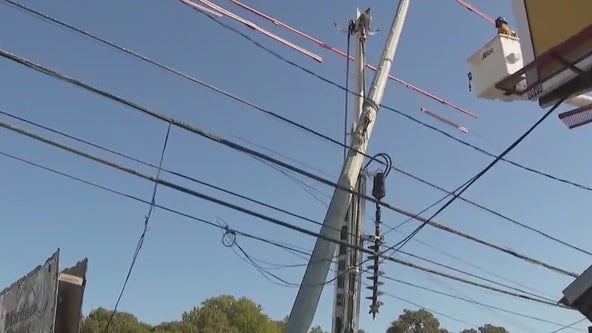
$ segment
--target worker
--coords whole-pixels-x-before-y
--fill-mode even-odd
[[[365,38],[367,34],[371,33],[371,25],[372,21],[371,12],[370,8],[367,8],[364,12],[360,13],[358,19],[358,25],[356,28],[355,32],[361,32],[361,35]]]
[[[495,26],[498,30],[498,34],[503,35],[515,37],[517,37],[517,33],[515,31],[511,30],[507,22],[504,18],[500,16],[495,21]]]

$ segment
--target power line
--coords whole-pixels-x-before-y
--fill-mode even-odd
[[[562,327],[568,327],[570,328],[577,323],[581,322],[582,320],[567,326],[563,324],[520,312],[510,310],[497,306],[477,301],[463,296],[455,295],[431,288],[414,283],[395,278],[389,276],[385,276],[385,279],[436,294],[479,306],[492,310],[494,310],[531,320]],[[271,282],[285,287],[293,287],[295,283],[288,282],[282,278],[276,277],[281,280],[284,284],[279,284],[271,280]],[[385,293],[392,297],[414,305],[420,307],[424,307],[412,302],[401,298],[393,294]],[[253,258],[247,254],[242,248],[241,251],[252,263]],[[475,325],[447,316],[445,317],[473,326]],[[275,245],[281,248],[287,250],[290,246],[282,245]],[[258,270],[262,269],[259,265],[251,264]],[[274,265],[286,267],[286,265],[272,264]],[[290,267],[299,267],[299,265],[290,265]],[[266,274],[272,274],[271,272],[265,271]],[[437,312],[433,313],[443,315]]]
[[[406,281],[391,277],[385,275],[385,279],[436,294],[459,300],[471,304],[506,313],[523,318],[532,320],[563,327],[567,327],[563,324],[559,323],[535,316],[514,311],[508,310],[504,308],[470,299],[466,297],[455,295]],[[243,255],[249,259],[249,263],[259,271],[262,270],[262,274],[274,274],[262,269],[262,267],[253,262],[254,260],[251,256],[247,254],[245,250],[241,248]],[[292,287],[296,284],[287,281],[281,277],[273,276],[282,281],[283,284],[279,284],[274,281],[269,281],[275,284],[286,287]],[[287,245],[274,245],[288,251],[291,247]],[[400,299],[398,296],[390,294],[389,296]],[[292,267],[299,267],[299,265],[289,265]],[[287,265],[272,264],[285,267]],[[408,303],[411,301],[403,300]],[[307,256],[311,256],[309,252]],[[469,323],[463,322],[463,323],[467,324]],[[469,325],[473,326],[475,325],[469,324]],[[411,303],[417,305],[415,303]]]
[[[396,249],[402,248],[405,244],[425,227],[431,220],[437,216],[453,203],[457,198],[486,173],[506,155],[510,152],[517,146],[531,133],[552,113],[562,104],[565,98],[562,98],[552,107],[532,126],[499,155],[499,156],[480,172],[468,181],[459,192],[454,194],[453,197],[442,206],[428,219],[409,234],[409,236],[404,239]]]
[[[510,279],[460,258],[446,252],[420,240],[414,239],[414,241],[419,243],[456,260],[479,270],[508,282],[515,284],[523,289],[516,288],[503,283],[501,283],[464,271],[458,269],[450,266],[435,262],[435,261],[418,256],[401,250],[400,253],[443,267],[447,268],[454,271],[492,283],[538,297],[549,300],[553,300],[551,298],[540,296],[541,292],[525,285]],[[355,266],[354,268],[364,266],[362,265],[368,261],[367,259],[360,264]],[[337,276],[327,282],[333,282],[339,277]],[[398,226],[390,228],[390,231],[396,230]],[[413,220],[411,217],[403,223]],[[533,292],[525,291],[526,288]],[[285,176],[291,176],[287,172]],[[268,163],[269,166],[276,167]],[[440,200],[442,201],[447,197],[445,197]],[[535,292],[540,293],[536,295],[534,292]],[[266,147],[260,146],[258,146],[264,148]],[[267,163],[264,160],[263,163]],[[326,205],[323,201],[322,203]]]
[[[551,333],[556,333],[562,331],[566,329],[571,328],[576,325],[589,319],[585,318],[583,318],[579,320],[560,328],[550,332]]]
[[[568,243],[557,238],[502,214],[473,201],[467,199],[459,195],[458,199],[488,212],[494,215],[526,229],[534,232],[548,239],[585,254],[592,255],[592,253],[586,250]],[[387,234],[397,229],[403,225],[413,220],[417,220],[421,215],[441,202],[454,193],[405,171],[397,167],[393,166],[393,170],[448,194],[416,214],[410,215],[402,214],[408,216],[408,219],[401,223],[395,226],[387,226],[389,230],[384,234]],[[276,150],[270,148],[263,145],[257,144],[242,138],[239,139],[249,144],[268,152],[285,158],[295,163],[300,164],[324,174],[327,175],[324,171],[299,161]],[[325,205],[327,203],[322,202],[318,197],[314,197]],[[467,183],[465,183],[458,188],[460,188]],[[378,160],[379,163],[383,161]]]
[[[461,323],[466,325],[473,326],[478,326],[463,320],[443,313],[424,306],[410,300],[406,299],[394,294],[387,292],[382,293],[387,296],[404,302],[415,306],[419,308],[424,308],[433,313]],[[250,262],[248,262],[251,266],[255,266],[256,270],[264,270],[264,274],[269,274],[269,269],[264,269],[258,265],[254,265]],[[274,266],[283,267],[299,267],[301,266],[296,264],[292,265],[271,264]],[[274,282],[276,281],[269,281],[272,283],[284,287],[292,287],[292,283],[285,284]],[[290,246],[283,245],[279,245],[271,244],[289,252]],[[530,316],[512,312],[512,314],[530,319]],[[407,282],[398,280],[393,278],[387,277],[387,279],[401,282],[407,284]],[[491,308],[499,308],[492,305],[484,304],[484,306]],[[256,261],[257,259],[249,255],[250,260]],[[439,292],[434,290],[434,292],[440,294],[445,294]],[[310,257],[310,253],[308,253],[309,258]],[[461,299],[459,299],[465,301],[467,300]],[[303,258],[307,260],[308,258]],[[332,271],[336,272],[335,270]],[[283,278],[280,279],[284,280]]]
[[[76,149],[57,142],[12,126],[0,121],[0,126],[12,131],[61,149],[110,167],[152,182],[156,182],[161,185],[169,188],[231,209],[297,232],[314,237],[321,238],[334,243],[369,254],[371,251],[359,246],[350,244],[340,240],[325,236],[321,234],[257,212],[205,194],[168,181],[151,176],[113,162]],[[436,275],[484,289],[519,298],[561,308],[568,308],[560,304],[529,296],[486,285],[446,273],[438,271],[392,257],[382,256],[380,257],[389,261],[428,273]],[[125,195],[129,198],[133,198],[131,195]],[[162,208],[165,210],[172,211],[171,209]],[[155,204],[155,207],[162,207]],[[190,217],[186,214],[182,215]]]
[[[564,241],[540,230],[532,227],[508,216],[484,206],[474,201],[465,198],[459,195],[458,199],[469,204],[485,211],[491,214],[523,228],[538,234],[543,237],[582,253],[592,256],[592,252]],[[399,168],[395,168],[396,171],[440,191],[452,196],[453,193],[441,187],[416,176]],[[443,198],[433,204],[430,208],[436,205],[441,201],[445,200],[445,196]]]
[[[512,283],[524,289],[527,289],[540,295],[542,292],[526,285],[511,279],[507,278],[502,275],[475,264],[471,262],[449,253],[430,244],[426,242],[422,241],[418,239],[412,239],[416,242],[455,260],[472,267],[480,271],[510,283]]]
[[[486,307],[472,303],[475,309],[479,308],[482,312],[487,312],[494,317],[501,321],[506,322],[511,326],[512,326],[527,333],[533,332],[537,332],[538,330],[527,324],[521,321],[514,320],[513,318],[509,318],[503,314]],[[469,297],[462,293],[458,291],[455,287],[448,283],[436,277],[430,276],[426,274],[427,277],[430,281],[442,286],[445,290],[449,290],[453,295],[464,297],[470,300],[475,300],[475,298]],[[476,297],[481,298],[482,296],[481,294]],[[507,306],[504,302],[502,306]]]
[[[187,175],[165,168],[118,151],[106,147],[67,133],[41,124],[20,116],[1,110],[0,109],[0,114],[4,115],[28,124],[70,139],[118,156],[141,164],[150,167],[160,170],[164,172],[198,184],[233,196],[262,206],[317,225],[322,225],[322,223],[307,217],[277,207],[252,198],[242,194],[237,193]]]
[[[410,300],[401,297],[392,293],[387,292],[383,290],[383,294],[387,296],[404,302],[415,306],[421,309],[425,309],[435,314],[472,327],[476,327],[479,326],[474,324],[466,321],[462,319],[445,314],[441,312],[437,311],[432,308],[424,306]]]
[[[415,219],[429,225],[492,248],[554,271],[561,274],[577,278],[577,274],[548,264],[536,259],[531,258],[512,250],[502,247],[429,220],[389,204],[382,201],[378,201],[364,193],[358,193],[352,189],[343,187],[336,183],[307,171],[236,143],[229,140],[153,110],[114,94],[100,89],[25,59],[4,50],[0,50],[0,56],[4,57],[18,63],[52,77],[64,81],[101,96],[124,105],[151,117],[165,122],[186,130],[201,137],[235,150],[267,161],[315,180],[326,185],[343,190],[375,203],[379,203],[383,207]]]
[[[404,302],[415,306],[419,308],[423,308],[433,313],[469,326],[477,326],[477,325],[449,315],[443,313],[417,303],[394,294],[387,292],[382,293],[387,296]],[[246,262],[255,267],[258,271],[263,270],[262,274],[271,274],[268,269],[263,269],[260,265],[256,265],[252,262],[259,260],[250,255],[246,254],[246,251],[242,250],[243,254],[249,257],[249,261]],[[292,287],[293,283],[289,282],[282,278],[277,277],[286,283],[278,283],[274,281],[267,279],[272,283],[284,287]],[[276,264],[267,262],[273,266],[285,268],[289,267],[292,268],[302,266],[297,264],[289,265]],[[272,244],[271,245],[278,247],[286,251],[291,251],[291,245],[279,244]],[[484,306],[492,308],[498,308],[492,305],[484,304]],[[522,316],[526,318],[531,319],[529,315],[522,315]],[[522,314],[517,313],[511,313],[519,316]],[[308,257],[310,257],[311,253],[307,253]],[[308,258],[306,257],[302,259],[308,260]],[[405,283],[404,280],[400,282]],[[335,270],[332,271],[336,272]]]
[[[145,203],[149,203],[148,201],[111,189],[65,173],[47,167],[0,151],[0,155],[1,155],[44,170],[85,184],[103,190],[138,201]],[[275,246],[291,251],[310,256],[310,252],[301,251],[293,247],[250,234],[233,229],[234,232],[243,236],[250,238]],[[400,297],[396,295],[385,292],[385,295],[392,297],[421,308],[425,308],[434,313],[471,326],[475,326],[474,325],[457,318],[452,317],[436,311],[427,307],[418,304],[414,302]],[[158,208],[190,219],[213,227],[222,228],[221,226],[211,222],[165,207],[157,205]],[[570,327],[585,320],[583,319],[565,327]],[[558,332],[562,329],[551,332],[554,333]],[[486,307],[490,305],[484,304]]]
[[[328,141],[341,146],[346,149],[351,147],[315,130],[291,120],[278,114],[237,96],[175,69],[157,62],[147,57],[135,52],[62,21],[11,0],[2,0],[18,9],[66,29],[76,32],[95,41],[153,65],[159,68],[205,87],[266,114]],[[204,14],[222,26],[238,34],[279,59],[349,93],[357,95],[356,93],[291,61],[252,39],[238,30],[217,20],[209,15]],[[588,251],[552,236],[483,206],[472,201],[459,197],[459,199],[515,224],[534,232],[544,237],[585,254],[592,255],[592,252]],[[449,138],[474,149],[491,157],[498,158],[496,155],[453,136],[437,128],[393,108],[382,104],[381,107],[405,117],[421,125],[441,133]],[[501,159],[518,167],[543,176],[588,190],[592,190],[592,188],[553,176],[506,159]],[[453,193],[402,170],[395,168],[395,170],[414,179],[453,196]]]
[[[134,254],[123,284],[114,307],[104,328],[103,333],[107,332],[113,320],[132,273],[143,245],[148,228],[149,222],[156,203],[156,195],[158,186],[158,182],[155,182],[153,189],[152,196],[148,211],[146,215],[142,232],[138,240]],[[156,179],[159,179],[169,138],[171,127],[169,123],[165,137],[161,154],[158,168],[156,176]]]
[[[532,288],[520,283],[507,278],[501,275],[469,262],[430,245],[420,240],[414,239],[414,241],[418,242],[449,257],[489,274],[497,277],[508,282],[513,283],[523,288],[532,290],[532,291],[540,293],[540,291],[532,289]],[[466,272],[450,266],[441,264],[425,258],[420,257],[404,251],[399,251],[399,252],[433,264],[453,270],[469,276],[473,277],[511,289],[520,291],[524,293],[543,298],[543,299],[552,300],[551,298],[546,297],[527,291],[501,283]],[[273,153],[281,155],[283,154],[261,145],[257,145],[258,147]],[[416,214],[419,215],[446,198],[445,196],[431,206]],[[363,262],[355,267],[360,267],[369,260],[364,260]],[[326,282],[333,282],[339,277],[337,276]],[[396,230],[401,224],[392,228],[388,231]],[[414,219],[412,218],[408,218],[403,224]],[[293,160],[294,162],[298,162],[297,160]],[[254,145],[254,143],[248,142]],[[264,160],[263,163],[267,163]],[[291,175],[287,174],[285,175],[289,176]],[[322,203],[326,205],[323,201]]]
[[[347,92],[346,88],[338,83],[320,75],[282,56],[278,53],[264,46],[247,35],[232,27],[207,14],[203,13],[203,14],[223,27],[233,32],[238,34],[258,47],[282,61],[307,73],[326,83],[336,87]],[[498,156],[486,150],[461,139],[459,139],[433,126],[423,122],[392,107],[382,104],[379,106],[400,115],[423,126],[436,131],[446,136],[451,139],[491,157],[495,158]],[[583,189],[588,191],[592,191],[592,187],[580,184],[575,182],[560,178],[513,161],[504,158],[502,160],[524,170],[543,176],[552,180],[557,181]],[[357,93],[352,91],[348,92],[357,96]],[[3,0],[7,2],[11,0]]]
[[[236,234],[234,230],[225,225],[223,239],[229,235],[231,235],[231,242],[227,243],[223,241],[223,245],[232,249],[233,251],[239,258],[255,268],[265,279],[274,284],[284,287],[297,287],[299,284],[292,283],[262,267],[248,254],[238,242],[236,238]],[[273,244],[279,247],[283,247],[278,244]],[[241,252],[239,253],[235,250],[237,249]]]
[[[475,182],[500,160],[506,161],[503,157],[527,136],[523,136],[515,142],[505,151],[499,156],[495,155],[475,146],[469,144],[472,147],[496,159],[480,173],[468,181],[468,182],[460,191],[460,193],[456,194],[452,192],[453,197],[446,203],[424,223],[417,228],[405,239],[400,243],[399,247],[403,246],[421,230],[430,221],[444,210]],[[342,86],[335,82],[321,76],[289,60],[268,48],[257,42],[245,34],[230,26],[221,22],[217,19],[205,13],[201,13],[225,28],[238,34],[251,42],[258,47],[266,51],[281,60],[306,72],[323,81],[346,91],[349,92],[348,88]],[[529,133],[552,112],[562,103],[558,102],[538,123],[526,133]],[[541,174],[543,174],[530,168],[524,168],[527,170]],[[514,165],[521,167],[523,166],[514,162],[510,162]],[[551,179],[559,180],[557,177],[551,176]],[[569,244],[572,249],[576,246]],[[592,254],[587,251],[582,251],[588,254]],[[572,185],[582,185],[578,184],[572,183]],[[390,110],[399,113],[397,110]],[[589,190],[592,190],[592,188],[585,188]],[[468,144],[468,142],[463,142],[464,144]],[[391,109],[382,105],[380,106]],[[562,242],[565,246],[567,243]],[[542,175],[550,176],[546,174]]]
[[[511,286],[507,284],[503,283],[487,278],[453,267],[449,265],[443,264],[430,259],[429,259],[401,250],[397,252],[419,260],[427,262],[431,264],[451,270],[474,278],[484,281],[507,288],[516,291],[536,297],[547,300],[553,302],[553,299],[538,295],[535,293],[527,291],[523,289]]]
[[[566,326],[563,324],[559,323],[542,318],[509,310],[504,308],[492,305],[477,301],[464,297],[448,293],[424,286],[417,284],[401,280],[393,277],[385,276],[385,279],[419,289],[451,298],[476,305],[506,313],[525,318],[541,322],[558,326]]]

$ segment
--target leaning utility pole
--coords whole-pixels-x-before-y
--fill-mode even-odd
[[[345,220],[352,196],[350,192],[341,188],[354,190],[357,182],[374,125],[378,110],[378,106],[382,101],[386,84],[408,10],[410,0],[400,0],[395,18],[393,20],[387,41],[373,82],[363,106],[363,112],[352,134],[352,147],[348,152],[338,182],[339,187],[335,189],[320,232],[326,238],[338,240],[340,236],[340,232]],[[336,243],[318,238],[301,284],[287,324],[286,333],[306,333],[312,322],[336,249]]]
[[[333,307],[332,333],[358,333],[361,291],[362,252],[340,244],[337,251],[337,265],[334,302]],[[370,33],[370,26],[371,18],[369,9],[363,13],[357,12],[356,20],[352,22],[348,28],[348,39],[355,35],[356,39],[356,70],[355,74],[357,85],[352,126],[350,133],[354,133],[358,121],[363,111],[363,104],[366,94],[366,82],[365,78],[366,58],[365,45],[367,37]],[[346,215],[345,224],[341,229],[340,240],[355,247],[363,247],[364,218],[365,214],[365,199],[357,195],[353,195]],[[355,189],[357,193],[366,193],[366,180],[364,174],[359,174]],[[350,144],[355,144],[352,136]]]

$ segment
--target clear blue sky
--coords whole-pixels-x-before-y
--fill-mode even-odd
[[[339,139],[342,132],[343,92],[274,58],[177,1],[76,1],[22,2],[137,51]],[[148,207],[5,158],[0,158],[0,266],[0,286],[6,286],[44,260],[57,248],[61,248],[63,266],[87,256],[90,263],[84,310],[114,305]],[[252,141],[319,169],[336,180],[343,150],[203,88],[8,7],[0,6],[0,47],[220,135]],[[475,121],[390,81],[383,102],[499,154],[539,118],[542,111],[536,104],[491,102],[477,99],[467,91],[466,59],[493,35],[493,27],[452,0],[413,0],[392,72],[397,76],[480,115]],[[151,323],[171,320],[208,297],[224,294],[250,297],[263,305],[266,312],[279,320],[289,313],[297,289],[272,285],[220,243],[220,231],[156,209],[137,267],[120,307]],[[167,126],[117,104],[5,60],[0,60],[0,108],[157,164]],[[466,193],[466,197],[586,249],[590,229],[587,217],[590,193],[500,163]],[[173,128],[164,166],[321,221],[326,208],[281,174],[249,157]],[[489,163],[491,159],[384,109],[380,112],[369,152],[389,152],[398,167],[452,190]],[[461,202],[454,204],[437,219],[444,224],[579,273],[590,264],[590,258],[549,241]],[[570,131],[553,115],[509,156],[514,160],[561,177],[592,185],[589,175],[592,159],[582,146],[592,133],[592,127]],[[373,7],[375,26],[387,30],[396,6],[395,1],[252,1],[248,3],[344,50],[346,37],[334,30],[333,21],[346,22],[359,8]],[[571,279],[526,263],[427,226],[417,239],[557,298]],[[0,150],[148,199],[153,185],[9,132],[0,131]],[[492,323],[506,326],[513,332],[546,332],[557,327],[501,313],[387,281],[383,289],[422,305],[475,324]],[[237,229],[311,249],[314,239],[161,187],[157,202],[209,220],[221,217]],[[562,323],[571,323],[581,317],[575,313],[497,295],[389,263],[383,269],[392,276]],[[321,65],[226,19],[222,19],[288,58],[337,82],[344,83],[344,59],[253,17],[255,21],[325,57]],[[389,176],[386,201],[417,212],[438,199],[442,194],[397,172]],[[367,314],[368,302],[362,303],[362,327],[371,332],[383,332],[403,309],[416,307],[385,296],[380,315],[374,322]],[[264,244],[239,237],[239,242],[251,255],[275,263],[301,264],[301,259]],[[469,126],[474,134],[464,135],[420,115],[419,107],[426,107]],[[412,241],[405,250],[482,275],[483,273]],[[492,16],[503,15],[513,21],[510,1],[474,0],[474,5]],[[330,329],[333,288],[327,287],[314,322]],[[174,181],[306,227],[317,227],[170,177]],[[384,32],[368,40],[368,59],[376,64],[386,37]],[[278,271],[284,278],[299,283],[304,270],[300,268]],[[460,331],[465,325],[440,316],[441,324],[453,331]],[[384,221],[392,226],[406,218],[385,210]],[[403,235],[391,232],[386,239],[391,244]],[[304,179],[328,195],[331,189]],[[223,5],[251,18],[248,14],[221,0]],[[131,163],[147,173],[155,171]],[[410,223],[403,232],[417,225]]]

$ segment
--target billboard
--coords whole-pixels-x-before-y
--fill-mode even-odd
[[[53,333],[56,308],[58,285],[59,263],[59,249],[42,265],[36,268],[28,274],[17,281],[7,288],[0,292],[0,333]]]
[[[565,63],[576,64],[581,70],[586,70],[592,67],[592,20],[590,0],[513,0],[513,4],[523,57],[525,65],[536,61],[536,66],[529,66],[525,73],[528,84],[532,88],[528,95],[532,99],[562,88],[579,75],[567,67]],[[587,84],[576,87],[570,87],[569,93],[581,93],[592,88]]]
[[[55,332],[64,333],[77,333],[81,330],[82,306],[86,282],[86,276],[88,260],[86,258],[76,263],[76,265],[62,271],[59,276],[58,289],[58,296],[55,325]]]

